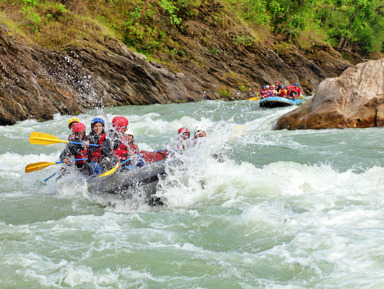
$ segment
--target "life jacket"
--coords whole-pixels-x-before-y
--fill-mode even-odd
[[[280,97],[288,96],[287,95],[287,91],[285,90],[280,90]]]
[[[119,146],[114,150],[114,154],[122,161],[126,160],[128,157],[129,153],[131,149],[123,142],[121,142]]]
[[[292,85],[291,85],[287,87],[288,92],[287,93],[288,96],[294,97],[297,93],[296,88]]]
[[[133,139],[132,142],[128,143],[129,144],[129,148],[131,153],[134,152],[132,153],[137,154],[139,153],[136,146],[135,147],[135,143]]]
[[[88,158],[88,152],[87,148],[83,148],[85,149],[82,149],[79,153],[74,156],[76,158],[74,159],[79,159]],[[75,161],[77,167],[78,165],[78,167],[83,165],[85,161]]]
[[[263,98],[267,97],[268,90],[267,92],[266,88],[265,90],[261,90],[260,93],[261,94]]]
[[[301,89],[302,88],[298,87],[296,89],[298,96],[301,96]]]
[[[91,155],[91,161],[96,162],[100,162],[101,158],[101,148],[106,137],[106,133],[104,133],[100,138],[98,142],[99,147],[98,148],[98,149],[92,152]]]

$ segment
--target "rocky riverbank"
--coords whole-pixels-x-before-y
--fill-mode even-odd
[[[143,104],[197,101],[204,99],[224,99],[228,100],[245,99],[254,96],[262,84],[273,83],[278,80],[285,84],[299,81],[306,93],[313,93],[324,78],[336,76],[350,66],[339,54],[329,47],[318,47],[318,53],[306,54],[297,49],[279,55],[272,50],[259,44],[251,46],[234,45],[222,39],[216,39],[220,55],[206,53],[194,40],[202,30],[193,29],[193,23],[187,23],[183,41],[198,52],[205,61],[204,67],[198,67],[194,64],[186,63],[182,72],[172,74],[166,66],[147,60],[145,56],[130,50],[121,42],[112,38],[105,37],[103,42],[97,45],[65,46],[62,51],[53,51],[30,43],[14,34],[4,25],[0,25],[0,125],[8,125],[27,119],[50,120],[55,113],[70,114],[80,113],[84,108],[89,108],[114,105]],[[212,28],[207,26],[204,33],[215,37]]]

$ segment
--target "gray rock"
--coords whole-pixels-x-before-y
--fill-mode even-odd
[[[384,59],[361,63],[344,71],[338,78],[328,78],[321,82],[315,95],[304,105],[279,118],[274,129],[315,129],[338,128],[362,128],[380,126],[384,126]]]

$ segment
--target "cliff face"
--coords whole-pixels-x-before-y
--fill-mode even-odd
[[[148,62],[145,56],[131,51],[120,41],[109,38],[98,44],[102,49],[89,45],[80,47],[68,46],[61,52],[51,51],[26,42],[11,35],[4,25],[0,26],[0,125],[13,124],[18,121],[33,118],[44,120],[52,119],[54,113],[75,114],[86,108],[114,105],[159,103],[197,101],[204,99],[218,99],[223,97],[222,89],[228,90],[227,99],[244,99],[254,96],[262,84],[273,83],[278,80],[286,85],[293,82],[300,82],[306,93],[312,93],[326,76],[336,76],[351,65],[342,60],[341,56],[333,51],[326,51],[326,47],[318,48],[325,56],[317,58],[310,55],[306,56],[298,50],[279,56],[273,51],[260,45],[246,46],[236,46],[222,39],[216,39],[220,55],[208,53],[198,45],[199,32],[212,33],[211,38],[215,38],[214,31],[209,27],[197,27],[190,23],[181,39],[199,54],[205,67],[197,67],[195,63],[185,63],[183,71],[176,74],[169,72],[165,67],[152,61]]]
[[[304,105],[281,117],[277,123],[275,129],[312,129],[335,128],[364,128],[384,125],[384,59],[371,61],[359,64],[346,70],[338,78],[328,78],[321,82],[315,95]]]

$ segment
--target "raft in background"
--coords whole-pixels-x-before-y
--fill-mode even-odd
[[[299,98],[295,98],[295,100],[283,97],[279,97],[275,96],[277,97],[268,97],[260,100],[259,103],[260,108],[270,108],[283,107],[295,105],[302,105],[303,101],[303,100]]]

